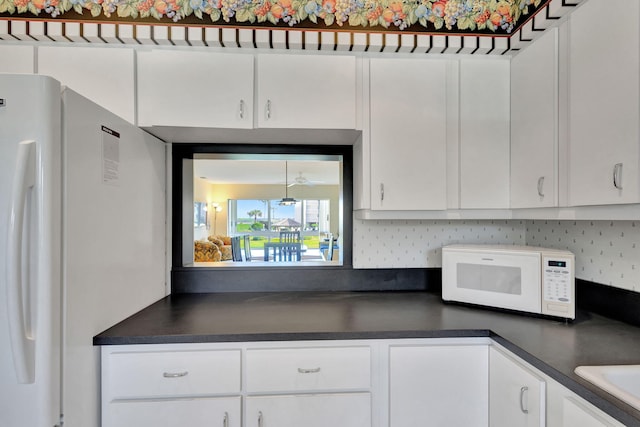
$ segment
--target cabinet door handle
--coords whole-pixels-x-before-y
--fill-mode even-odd
[[[259,411],[258,414],[258,427],[263,427],[263,415],[261,411]]]
[[[614,165],[613,174],[613,183],[614,187],[618,189],[622,189],[622,173],[623,163],[618,163]]]
[[[316,368],[308,369],[303,368],[299,368],[297,369],[299,373],[303,374],[316,373],[320,372],[321,368],[319,367]]]
[[[544,197],[543,186],[544,188],[544,181],[545,177],[544,176],[540,176],[537,183],[537,188],[538,194],[540,197]]]
[[[266,105],[265,115],[267,120],[269,120],[271,117],[271,101],[269,100],[267,100]]]
[[[381,183],[380,186],[380,200],[383,201],[384,201],[384,183]]]
[[[521,411],[525,414],[527,414],[529,413],[528,409],[525,408],[524,402],[524,398],[525,392],[528,392],[528,387],[524,386],[525,387],[521,387],[520,392],[520,407]]]
[[[184,377],[188,375],[188,371],[185,371],[181,372],[164,372],[163,375],[164,378],[177,378]]]
[[[244,119],[244,100],[241,99],[240,101],[239,112],[240,119]]]
[[[223,427],[229,427],[229,417],[228,412],[225,412],[224,414],[223,423]]]

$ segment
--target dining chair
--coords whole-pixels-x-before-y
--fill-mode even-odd
[[[249,235],[245,235],[244,238],[244,253],[245,261],[250,261],[252,260],[251,249],[251,240]]]
[[[287,243],[296,243],[300,242],[300,231],[281,231],[279,236],[280,238],[280,242]]]
[[[325,261],[332,261],[333,259],[334,246],[334,242],[333,235],[330,233],[328,236],[328,247],[326,251],[326,254]]]

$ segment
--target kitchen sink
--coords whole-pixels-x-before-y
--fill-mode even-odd
[[[640,410],[640,365],[604,365],[602,366],[580,366],[575,369],[575,373],[619,399]]]

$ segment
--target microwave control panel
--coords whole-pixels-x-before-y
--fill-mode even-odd
[[[544,257],[543,274],[543,300],[551,302],[570,304],[573,302],[573,297],[574,281],[572,260],[565,258],[556,258]]]

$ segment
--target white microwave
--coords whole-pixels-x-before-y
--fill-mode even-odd
[[[442,248],[442,297],[444,301],[458,302],[570,319],[575,319],[575,255],[568,251],[527,246],[489,245],[450,245]]]

